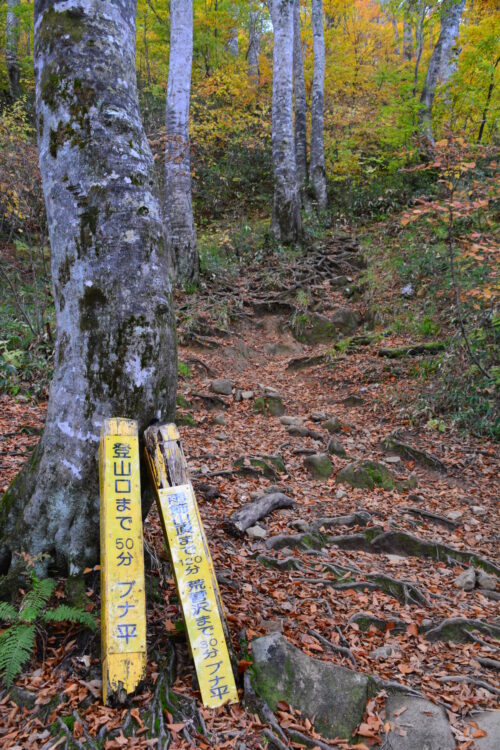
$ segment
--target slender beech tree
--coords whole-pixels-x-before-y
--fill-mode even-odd
[[[304,202],[307,177],[307,132],[306,109],[306,100],[303,59],[301,36],[300,13],[300,0],[294,0],[294,18],[293,67],[294,103],[295,118],[294,123],[295,156],[297,181],[302,203]]]
[[[57,331],[54,368],[44,433],[34,452],[0,502],[0,570],[16,569],[22,551],[36,557],[41,574],[53,563],[60,571],[76,573],[99,560],[99,507],[98,452],[100,428],[105,417],[119,416],[138,419],[141,432],[154,417],[168,418],[173,415],[176,385],[176,345],[163,227],[152,156],[139,115],[135,65],[136,0],[77,0],[34,0],[35,49],[34,56],[39,155],[51,246],[51,267]]]
[[[193,0],[170,0],[170,44],[168,81],[166,107],[165,187],[165,219],[170,266],[179,284],[197,280],[199,272],[199,258],[197,248],[192,205],[189,124],[190,96],[193,49]]]
[[[19,63],[18,50],[20,34],[20,20],[17,11],[21,0],[7,0],[7,9],[5,33],[5,49],[6,63],[9,85],[9,92],[12,99],[14,100],[18,99],[21,93],[20,78],[20,67]]]
[[[495,75],[496,69],[500,61],[500,55],[494,63],[491,70],[490,79],[485,104],[483,110],[480,126],[477,140],[477,144],[481,142],[486,124],[487,123],[488,113],[495,84]]]
[[[432,109],[438,82],[446,82],[451,75],[456,64],[457,54],[455,48],[458,40],[460,23],[466,0],[444,0],[441,11],[441,21],[440,34],[430,59],[425,81],[420,100],[421,108],[419,114],[419,122],[421,131],[427,140],[431,143],[433,142],[432,115]]]
[[[323,131],[324,89],[325,67],[325,51],[322,0],[312,0],[313,55],[314,59],[311,118],[311,131],[309,179],[317,205],[321,209],[325,209],[327,202],[326,178]]]
[[[272,144],[274,183],[274,193],[272,223],[273,232],[282,242],[294,242],[300,239],[302,233],[300,205],[295,162],[293,127],[293,0],[272,0],[272,20],[274,32],[273,67],[272,124]]]
[[[260,77],[259,60],[260,48],[261,40],[262,22],[261,14],[257,8],[252,8],[249,13],[248,20],[248,36],[249,38],[247,54],[248,70],[249,79],[253,85],[258,85]]]

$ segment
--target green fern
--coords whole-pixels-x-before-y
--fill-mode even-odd
[[[35,629],[35,625],[21,623],[12,626],[0,636],[0,672],[2,672],[5,683],[9,687],[20,672],[23,666],[30,657],[34,649]]]
[[[64,605],[60,605],[54,609],[47,609],[48,602],[57,584],[54,579],[39,579],[33,573],[31,578],[32,588],[25,594],[18,611],[10,604],[6,602],[0,602],[0,621],[5,621],[13,624],[4,632],[0,636],[0,674],[8,688],[21,671],[23,666],[30,657],[34,649],[37,623],[66,622],[78,623],[94,631],[97,627],[96,620],[92,614],[84,610]]]
[[[76,623],[83,625],[94,631],[97,629],[97,624],[93,615],[87,611],[71,607],[63,604],[54,609],[50,610],[44,614],[42,619],[46,622],[64,622],[64,621]]]
[[[4,621],[13,623],[18,621],[19,614],[12,605],[6,602],[0,601],[0,621]]]
[[[56,585],[55,579],[39,579],[33,574],[32,579],[33,587],[25,596],[22,603],[19,614],[19,619],[26,623],[32,623],[40,616],[44,609],[47,602],[50,598]]]

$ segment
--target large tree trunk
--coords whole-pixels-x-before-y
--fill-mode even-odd
[[[135,65],[135,0],[83,0],[71,7],[63,0],[35,0],[35,81],[40,163],[51,243],[51,264],[57,328],[55,363],[44,433],[33,455],[4,496],[0,505],[0,568],[3,573],[22,551],[37,557],[41,573],[54,562],[60,570],[75,573],[99,560],[99,511],[98,448],[102,419],[115,416],[137,419],[142,431],[154,417],[171,418],[174,408],[176,384],[176,345],[162,222],[152,157],[139,115]]]
[[[315,199],[320,209],[324,209],[327,203],[326,176],[324,153],[323,130],[325,55],[322,0],[312,0],[313,55],[314,61],[311,118],[310,172],[309,177]]]
[[[433,143],[432,116],[432,109],[437,85],[440,80],[447,81],[453,71],[457,55],[452,53],[458,39],[460,22],[466,0],[446,0],[441,11],[441,25],[440,34],[430,59],[425,81],[420,100],[421,106],[419,117],[420,129],[429,142]]]
[[[300,0],[294,0],[294,22],[293,63],[294,103],[295,114],[294,129],[296,172],[298,186],[302,201],[304,201],[307,176],[307,134],[306,111],[306,98],[300,22]]]
[[[15,100],[21,95],[20,78],[20,68],[18,56],[18,49],[20,33],[20,20],[15,10],[19,7],[20,0],[7,0],[7,9],[5,33],[5,48],[6,62],[9,84],[9,92],[12,99]]]
[[[239,51],[239,36],[238,13],[238,9],[236,5],[233,5],[230,10],[230,14],[234,19],[234,23],[230,29],[228,38],[226,43],[226,47],[229,53],[234,57],[238,57]]]
[[[247,54],[248,70],[249,79],[254,85],[258,85],[260,76],[259,61],[262,23],[260,14],[258,10],[251,10],[249,14],[248,25],[248,29],[249,41]]]
[[[165,214],[168,250],[170,262],[179,283],[196,281],[199,273],[199,258],[197,249],[192,206],[189,125],[190,96],[193,44],[193,9],[192,0],[170,0],[170,46],[166,114],[165,185]]]
[[[301,238],[301,218],[295,161],[293,129],[293,0],[272,0],[272,19],[274,31],[272,121],[272,143],[274,182],[274,194],[272,224],[273,231],[277,238],[284,242],[295,242]]]

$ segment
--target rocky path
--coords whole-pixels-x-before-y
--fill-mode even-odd
[[[410,419],[422,389],[411,368],[415,357],[433,356],[404,338],[382,337],[369,327],[362,301],[356,301],[356,275],[363,261],[352,238],[344,237],[311,257],[313,273],[292,261],[274,292],[262,292],[262,271],[212,286],[197,297],[180,299],[181,337],[179,358],[189,369],[181,367],[178,422],[217,570],[239,668],[246,685],[246,705],[205,712],[196,707],[197,685],[185,642],[176,635],[180,611],[155,509],[145,525],[151,564],[148,610],[150,663],[147,683],[132,712],[103,708],[89,687],[99,676],[98,643],[85,644],[92,655],[82,662],[81,644],[72,644],[70,669],[58,646],[39,657],[19,684],[25,692],[44,691],[49,701],[78,683],[80,700],[70,690],[49,716],[26,710],[43,734],[46,722],[75,709],[90,737],[107,737],[104,747],[205,747],[264,748],[268,742],[275,747],[382,747],[396,750],[495,749],[500,746],[497,711],[500,688],[500,615],[497,446],[449,431],[443,433]],[[237,510],[254,517],[254,502],[278,508],[246,527]],[[10,701],[3,697],[0,708],[15,744],[19,742]],[[88,575],[88,592],[98,608],[97,574]],[[306,288],[307,303],[293,295],[289,290]],[[3,425],[11,434],[22,429],[10,420]],[[14,461],[4,476],[5,484],[17,468]],[[221,299],[230,309],[226,319],[221,313]],[[81,729],[80,747],[89,746]],[[403,346],[411,346],[407,356],[400,357]]]
[[[407,340],[381,340],[353,324],[349,347],[343,354],[341,345],[333,355],[324,320],[363,321],[363,305],[345,301],[345,292],[325,283],[327,294],[314,318],[293,338],[289,311],[258,305],[233,335],[210,350],[181,348],[180,359],[193,363],[193,376],[181,385],[195,424],[182,430],[205,519],[209,527],[235,637],[243,627],[249,640],[276,631],[309,656],[407,685],[445,708],[460,747],[471,747],[474,732],[480,747],[489,747],[480,730],[467,723],[476,711],[497,706],[500,633],[498,575],[498,462],[495,445],[411,425],[407,415],[419,395],[419,384],[410,374],[413,353],[402,359],[379,355],[408,344]],[[226,532],[230,514],[263,494],[278,490],[296,501],[291,508],[277,510],[237,537]],[[373,722],[364,741],[379,735],[382,724]],[[194,358],[201,359],[210,369],[208,373]],[[314,346],[296,341],[319,340]],[[209,401],[217,391],[220,402]]]

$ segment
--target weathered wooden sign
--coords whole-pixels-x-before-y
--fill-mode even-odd
[[[209,549],[181,445],[179,433],[175,424],[151,426],[145,433],[147,459],[156,493],[159,512],[172,560],[176,584],[183,612],[188,637],[204,705],[210,707],[216,707],[228,702],[233,703],[239,701],[227,645],[230,641],[223,606]]]
[[[103,699],[105,703],[113,695],[122,703],[128,693],[132,693],[145,675],[146,663],[146,620],[143,543],[140,486],[139,453],[137,422],[118,418],[105,420],[102,427],[99,454],[100,495],[101,599],[101,625],[103,684]]]

